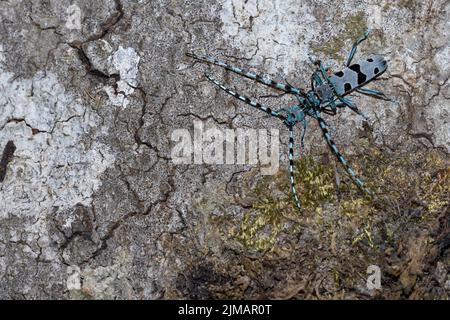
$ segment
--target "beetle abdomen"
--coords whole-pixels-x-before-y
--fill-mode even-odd
[[[355,63],[329,77],[329,80],[334,87],[338,95],[343,95],[359,87],[372,80],[383,73],[387,68],[387,62],[382,56],[372,55],[365,59],[361,59]]]

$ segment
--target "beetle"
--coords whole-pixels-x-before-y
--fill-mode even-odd
[[[281,120],[287,127],[289,131],[289,176],[292,193],[296,206],[300,209],[301,205],[295,186],[294,177],[294,128],[297,123],[303,123],[303,130],[301,140],[302,147],[308,118],[315,119],[318,123],[324,138],[331,151],[342,165],[353,181],[361,190],[370,195],[371,191],[367,189],[361,179],[350,166],[347,161],[339,151],[329,132],[329,126],[320,114],[336,115],[339,108],[347,107],[361,116],[365,117],[347,96],[351,93],[356,92],[392,102],[383,92],[377,90],[364,88],[369,83],[387,71],[387,62],[382,55],[370,55],[352,63],[359,44],[368,38],[369,30],[353,44],[345,64],[345,68],[330,75],[320,60],[311,60],[316,67],[311,77],[311,87],[308,91],[298,88],[286,83],[277,82],[269,78],[229,64],[212,57],[199,55],[192,53],[186,53],[186,55],[199,61],[215,65],[262,84],[295,96],[297,101],[296,105],[278,110],[274,110],[228,88],[208,74],[205,74],[206,78],[221,89],[232,96],[257,109]]]

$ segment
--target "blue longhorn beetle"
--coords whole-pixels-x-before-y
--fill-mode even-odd
[[[294,170],[293,165],[294,151],[294,126],[300,122],[304,125],[301,140],[302,147],[307,124],[307,116],[317,120],[323,136],[332,152],[343,166],[356,185],[363,191],[370,195],[372,194],[367,188],[338,150],[330,135],[328,125],[320,114],[336,115],[339,107],[348,107],[359,115],[365,117],[346,95],[355,92],[390,101],[381,91],[361,88],[387,70],[387,61],[380,55],[371,55],[352,64],[351,63],[356,52],[358,45],[368,37],[369,30],[353,44],[343,70],[330,75],[320,60],[312,61],[316,67],[311,79],[311,89],[306,92],[302,89],[274,81],[268,78],[228,64],[211,57],[198,55],[191,53],[185,54],[197,60],[222,67],[237,74],[282,91],[288,94],[292,94],[297,98],[298,104],[276,111],[262,105],[226,87],[206,73],[207,79],[229,94],[251,106],[283,121],[289,131],[289,171],[292,194],[298,208],[301,208],[294,181]]]

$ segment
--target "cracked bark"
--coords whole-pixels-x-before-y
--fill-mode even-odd
[[[328,251],[327,234],[332,231],[340,241],[339,225],[345,225],[346,216],[326,221],[336,229],[310,225],[302,216],[288,217],[286,225],[298,223],[302,229],[291,235],[286,228],[280,238],[281,247],[292,248],[289,254],[279,251],[257,253],[242,246],[233,233],[240,228],[242,217],[254,213],[257,196],[249,192],[260,180],[256,168],[206,165],[173,166],[170,156],[170,131],[176,128],[192,128],[192,120],[199,120],[221,129],[270,127],[277,125],[266,116],[256,113],[221,92],[199,77],[205,66],[184,58],[184,52],[191,50],[222,57],[237,65],[268,74],[275,79],[288,79],[306,89],[311,71],[306,55],[333,36],[342,37],[346,47],[351,45],[346,23],[359,12],[375,8],[390,17],[385,25],[374,25],[380,34],[363,46],[360,54],[376,51],[390,56],[390,72],[377,85],[400,99],[399,109],[361,98],[361,107],[372,112],[370,123],[361,123],[343,112],[336,118],[337,138],[345,151],[353,152],[360,140],[368,139],[370,145],[393,153],[423,143],[427,150],[443,149],[439,115],[425,113],[448,100],[449,75],[444,63],[438,69],[435,57],[444,60],[446,47],[438,30],[446,15],[443,3],[408,8],[406,4],[389,4],[383,7],[366,2],[355,4],[344,0],[326,8],[310,1],[300,7],[292,2],[275,1],[279,8],[271,7],[272,3],[259,1],[234,1],[229,13],[225,2],[188,2],[182,8],[178,2],[149,2],[144,4],[122,0],[86,4],[76,0],[83,14],[83,30],[71,30],[64,26],[66,2],[49,10],[39,4],[17,2],[5,11],[12,16],[0,20],[4,30],[0,44],[0,72],[13,74],[14,79],[0,83],[2,92],[14,84],[18,89],[0,102],[0,143],[4,149],[0,166],[1,194],[11,194],[6,210],[0,212],[0,298],[172,298],[250,298],[267,297],[328,298],[341,289],[347,298],[371,298],[358,287],[344,284],[335,288],[331,276],[336,269],[345,277],[364,272],[359,262],[343,266],[334,256],[346,257],[347,245]],[[114,95],[123,94],[118,86],[122,76],[98,65],[88,49],[98,50],[95,41],[104,40],[113,48],[133,48],[140,59],[136,81],[130,84],[134,92],[128,95],[130,102],[126,108],[114,105],[105,92],[105,86],[112,86]],[[266,100],[271,108],[293,105],[290,98],[224,72],[224,82],[242,92]],[[73,104],[63,99],[47,102],[60,89],[41,87],[52,75],[82,108],[61,112]],[[397,223],[382,222],[409,241],[414,225],[408,217]],[[321,157],[323,142],[312,129],[307,136],[307,154],[317,152]],[[448,253],[448,241],[443,230],[430,228],[434,232],[440,259]],[[58,115],[37,126],[32,113],[46,112],[44,106]],[[24,197],[37,196],[20,214],[15,208],[22,193],[15,190],[24,190]],[[67,207],[57,201],[66,199],[63,191],[75,195],[78,203]],[[68,286],[68,270],[80,284],[80,290]],[[324,206],[323,219],[335,218],[334,210]],[[366,24],[374,23],[377,14],[362,16]],[[410,217],[406,208],[397,207],[397,216]],[[397,248],[401,260],[409,256],[408,249]],[[22,100],[43,108],[18,107]],[[443,169],[432,171],[433,180],[442,177]],[[47,178],[38,174],[52,163]],[[370,251],[367,245],[356,248],[364,254]],[[403,22],[394,28],[389,24],[401,18]],[[81,140],[66,140],[81,132]],[[414,206],[421,208],[428,204],[418,200]],[[393,286],[383,292],[387,295],[397,290]],[[8,142],[13,140],[18,149],[14,152]],[[61,103],[67,104],[57,113],[54,109]],[[38,162],[26,152],[39,154]],[[93,119],[91,128],[80,125]],[[345,48],[334,48],[339,55]],[[42,70],[44,77],[33,77]],[[32,148],[42,142],[41,150]],[[38,186],[34,189],[26,189],[30,184]],[[89,183],[98,178],[98,185]]]

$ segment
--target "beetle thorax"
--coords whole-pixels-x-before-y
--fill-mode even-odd
[[[315,88],[315,92],[318,97],[321,101],[328,101],[332,99],[333,97],[333,91],[329,84],[325,83]]]

